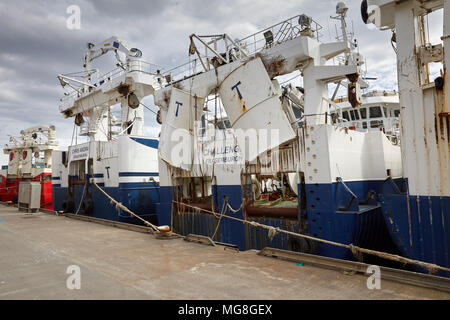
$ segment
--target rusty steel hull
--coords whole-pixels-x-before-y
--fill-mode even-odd
[[[347,244],[351,243],[365,248],[390,252],[398,253],[386,227],[380,207],[376,205],[361,205],[342,212],[340,203],[345,204],[347,200],[347,195],[343,193],[341,184],[329,184],[307,188],[307,200],[309,204],[304,210],[299,202],[298,208],[267,208],[249,205],[235,213],[227,210],[226,215],[257,222],[268,226],[310,235],[319,238]],[[159,206],[159,214],[172,216],[173,230],[183,235],[196,234],[210,237],[217,241],[237,245],[241,250],[256,249],[261,249],[268,246],[281,249],[315,254],[342,259],[355,259],[350,250],[320,243],[280,233],[271,238],[267,230],[225,218],[220,219],[212,214],[204,211],[186,208],[179,208],[167,201],[166,206]],[[213,201],[218,204],[214,208],[223,208],[224,198],[235,209],[240,207],[243,199],[242,189],[240,185],[234,186],[218,186],[214,187]],[[348,184],[355,192],[359,199],[364,199],[368,189],[379,189],[381,182],[355,183]],[[172,199],[171,188],[162,188],[162,193],[169,193],[160,198]],[[194,205],[211,211],[211,206]],[[370,261],[371,257],[364,257],[364,261]],[[315,193],[310,192],[310,188],[315,188]]]
[[[409,258],[437,264],[444,267],[450,267],[450,197],[412,196],[404,194],[386,194],[381,196],[381,204],[386,223],[392,238],[403,255]],[[438,275],[443,276],[450,277],[450,272],[439,271]],[[417,271],[424,272],[428,272],[427,270],[417,267]]]

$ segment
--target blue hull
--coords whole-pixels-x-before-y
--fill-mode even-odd
[[[305,207],[304,211],[299,209],[297,218],[244,216],[243,209],[236,213],[228,211],[227,214],[243,219],[244,218],[283,229],[298,232],[302,229],[307,234],[329,240],[347,244],[352,244],[366,248],[397,253],[395,246],[390,239],[376,195],[381,187],[383,181],[363,181],[348,183],[345,188],[342,183],[306,185],[306,204],[302,204],[299,196],[299,208]],[[352,253],[346,249],[305,240],[283,234],[277,234],[273,239],[269,239],[267,230],[246,225],[234,220],[223,218],[220,224],[215,240],[236,245],[242,250],[259,249],[269,246],[282,249],[306,252],[342,259],[354,259]],[[212,236],[217,225],[217,220],[212,215],[190,211],[185,213],[172,212],[172,187],[161,187],[161,201],[157,211],[159,220],[169,223],[172,216],[175,231],[185,235],[191,233]],[[243,195],[242,187],[238,185],[232,186],[214,186],[213,191],[213,200],[217,208],[221,208],[225,197],[234,209],[240,208]],[[367,200],[369,193],[375,196]],[[367,261],[372,260],[368,257],[363,258]]]
[[[154,224],[158,224],[156,213],[156,209],[157,205],[160,201],[159,194],[159,185],[150,182],[148,183],[123,183],[116,187],[104,187],[100,184],[103,190],[116,200],[120,202],[133,212],[148,221]],[[143,224],[139,219],[133,217],[129,214],[122,211],[120,213],[116,210],[115,205],[111,204],[108,198],[99,190],[95,186],[88,183],[85,192],[84,200],[90,199],[93,206],[89,212],[85,212],[82,206],[77,214],[92,216],[92,217],[128,223]],[[75,213],[79,207],[83,192],[84,186],[80,185],[73,186],[73,197],[68,196],[68,187],[52,186],[53,198],[53,206],[55,211],[63,210],[63,202],[72,197],[74,204],[72,212]]]
[[[384,193],[380,198],[384,217],[390,233],[393,240],[401,252],[403,256],[413,259],[433,263],[450,269],[450,197],[414,196],[397,193]],[[439,271],[438,275],[448,277],[450,277],[450,272]],[[428,270],[417,267],[416,270],[422,272],[428,272]]]

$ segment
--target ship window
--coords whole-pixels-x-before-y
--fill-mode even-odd
[[[355,120],[354,110],[353,112],[353,110],[349,110],[350,115],[351,119],[351,120]]]
[[[85,180],[85,172],[86,174],[85,167],[86,165],[85,160],[77,160],[71,162],[69,172],[70,170],[70,174],[74,180]]]
[[[395,117],[399,117],[400,115],[400,110],[399,109],[395,109],[394,111],[394,115]]]
[[[367,110],[366,108],[362,108],[360,109],[361,117],[362,119],[366,119],[367,117]]]
[[[181,192],[175,197],[179,198],[188,199],[192,201],[200,201],[198,202],[207,201],[211,206],[212,194],[212,179],[209,177],[192,177],[190,178],[178,178],[177,183],[179,188],[177,192]]]
[[[226,128],[231,128],[231,124],[229,120],[225,120],[224,123]]]
[[[199,131],[199,135],[200,137],[204,137],[206,133],[206,116],[204,113],[201,118],[201,126]]]
[[[370,107],[369,110],[369,117],[372,118],[377,118],[382,117],[382,112],[380,107],[378,106],[374,107]]]
[[[344,111],[343,114],[343,118],[349,121],[350,121],[350,119],[349,115],[347,111]]]
[[[350,111],[352,118],[352,120],[358,120],[360,119],[359,115],[358,110],[354,109],[356,110],[352,110]]]
[[[377,128],[382,125],[383,125],[383,121],[381,120],[373,120],[375,121],[370,121],[370,127],[373,128]]]
[[[362,124],[363,129],[367,129],[367,122],[364,121]]]
[[[293,108],[292,109],[294,114],[296,118],[297,119],[301,118],[303,114],[301,109],[298,108],[293,105]]]
[[[384,117],[388,117],[387,108],[385,107],[383,107]]]

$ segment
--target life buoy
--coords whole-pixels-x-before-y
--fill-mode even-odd
[[[23,159],[24,161],[27,157],[27,152],[25,149],[22,153]]]
[[[9,156],[9,160],[12,161],[14,159],[15,153],[12,151],[11,151]]]

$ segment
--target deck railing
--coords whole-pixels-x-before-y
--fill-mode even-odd
[[[227,34],[217,35],[191,35],[191,45],[190,50],[191,55],[196,54],[195,58],[181,65],[165,71],[163,74],[168,84],[180,81],[202,72],[211,70],[214,58],[221,62],[230,62],[237,57],[239,59],[255,55],[263,50],[276,46],[300,36],[309,36],[320,41],[322,26],[311,18],[304,15],[297,15],[241,39],[232,40]],[[299,18],[305,18],[309,19],[309,25],[299,25]],[[204,48],[198,49],[194,43],[194,40],[198,41]]]

